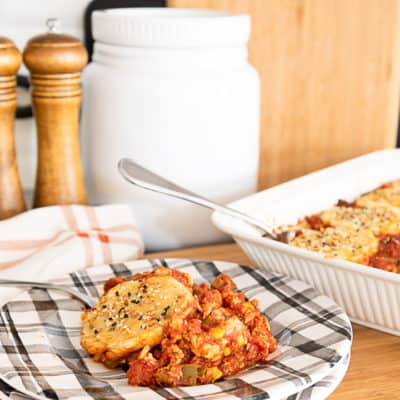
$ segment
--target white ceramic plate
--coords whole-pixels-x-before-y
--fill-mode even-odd
[[[350,361],[350,353],[326,376],[317,382],[313,385],[302,391],[296,394],[290,396],[281,400],[323,400],[328,398],[336,389],[342,381],[347,371]]]
[[[127,385],[125,373],[121,370],[110,370],[92,360],[80,346],[81,305],[76,301],[56,291],[33,290],[25,292],[4,306],[0,312],[0,375],[16,389],[46,398],[73,399],[111,398],[116,399],[184,399],[282,399],[305,390],[334,372],[346,359],[350,351],[352,335],[351,325],[346,315],[335,303],[306,284],[281,275],[267,273],[233,263],[177,259],[179,260],[144,260],[89,269],[69,275],[63,282],[93,295],[98,295],[104,282],[113,275],[125,275],[148,270],[160,264],[190,273],[196,282],[210,281],[220,273],[228,274],[249,299],[256,297],[260,302],[260,308],[269,318],[272,331],[279,341],[278,349],[265,362],[250,370],[211,385],[171,388],[140,388]]]
[[[325,377],[319,381],[304,390],[285,398],[279,400],[323,400],[333,393],[343,379],[347,371],[350,360],[350,353],[348,356],[344,357],[342,361]],[[6,382],[1,382],[0,380],[0,399],[4,398],[1,395],[6,399],[11,398],[14,400],[26,400],[26,398],[19,393]],[[41,396],[33,397],[31,393],[25,391],[21,394],[26,394],[31,398],[41,400],[45,398]],[[260,396],[257,397],[259,400]]]

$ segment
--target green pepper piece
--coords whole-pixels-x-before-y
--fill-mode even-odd
[[[216,367],[200,367],[198,370],[198,376],[200,380],[200,383],[212,383],[222,377],[222,372]]]
[[[198,367],[194,365],[190,364],[186,364],[182,366],[182,372],[184,377],[188,377],[195,378],[197,379],[198,373]]]
[[[198,372],[198,367],[194,365],[190,364],[187,364],[183,365],[181,370],[182,372],[182,384],[187,385],[195,385],[197,384]]]

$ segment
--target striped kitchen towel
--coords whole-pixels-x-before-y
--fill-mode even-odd
[[[59,277],[81,268],[130,260],[138,258],[143,254],[143,243],[140,235],[136,227],[134,217],[129,206],[125,205],[108,205],[96,207],[73,205],[71,206],[54,206],[35,209],[6,220],[0,222],[0,279],[38,280],[45,281]],[[0,305],[19,293],[19,289],[0,287]]]

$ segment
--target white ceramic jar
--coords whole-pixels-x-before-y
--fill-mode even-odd
[[[255,192],[257,183],[259,140],[259,81],[257,73],[247,60],[247,45],[250,29],[250,18],[246,15],[238,15],[206,10],[137,8],[99,11],[93,14],[93,34],[95,41],[93,60],[84,73],[82,121],[83,156],[89,193],[92,203],[126,202],[132,204],[147,250],[175,248],[223,241],[228,238],[212,226],[209,212],[197,206],[136,188],[123,181],[117,170],[117,161],[123,157],[128,157],[186,188],[220,202],[225,203]]]

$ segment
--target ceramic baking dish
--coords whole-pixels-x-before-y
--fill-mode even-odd
[[[261,237],[260,233],[254,228],[240,221],[219,213],[213,213],[212,220],[218,228],[231,235],[254,263],[261,268],[280,273],[305,281],[332,298],[343,307],[354,322],[400,336],[400,275],[347,261],[335,259],[327,259],[317,253],[301,249]],[[282,184],[250,196],[230,204],[231,207],[241,210],[269,222],[275,226],[282,224],[295,223],[299,218],[318,212],[335,204],[338,199],[351,200],[359,195],[375,188],[384,182],[400,178],[400,148],[371,153]]]

